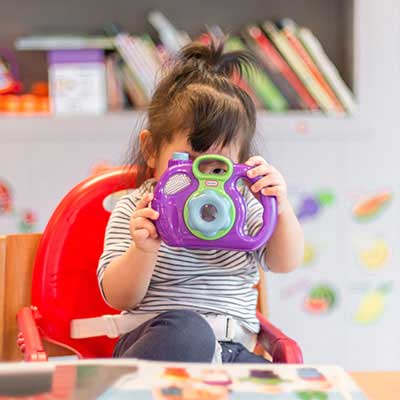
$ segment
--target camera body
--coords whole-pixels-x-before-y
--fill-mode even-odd
[[[227,158],[219,155],[203,155],[191,161],[187,153],[174,153],[173,158],[169,161],[168,168],[155,187],[153,200],[151,205],[153,209],[159,212],[159,218],[155,222],[158,233],[163,241],[169,246],[190,248],[250,251],[255,250],[264,245],[273,233],[277,219],[277,202],[275,197],[260,195],[260,201],[264,209],[263,216],[263,224],[256,236],[250,236],[245,233],[246,215],[247,209],[244,198],[238,189],[238,179],[245,179],[254,184],[261,177],[253,178],[247,177],[247,171],[253,167],[242,164],[235,164]],[[199,168],[202,162],[212,162],[215,161],[225,164],[227,168],[222,175],[218,174],[203,172]]]

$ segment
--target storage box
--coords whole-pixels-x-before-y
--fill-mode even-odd
[[[96,49],[83,49],[81,50],[56,50],[48,52],[49,78],[49,82],[51,105],[51,110],[56,114],[97,114],[104,113],[107,108],[106,79],[105,74],[104,51]]]

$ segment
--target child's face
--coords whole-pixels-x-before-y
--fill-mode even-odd
[[[180,135],[175,135],[171,143],[165,143],[162,147],[159,156],[154,160],[155,170],[154,177],[158,180],[168,167],[168,162],[172,157],[174,152],[185,152],[189,154],[191,160],[201,155],[208,154],[217,154],[222,155],[230,159],[237,164],[239,156],[239,147],[236,143],[222,148],[212,146],[209,150],[203,153],[198,153],[193,150],[188,142],[188,137],[184,134],[178,134]],[[223,162],[216,161],[207,162],[201,163],[200,170],[205,173],[214,173],[219,174],[226,170],[226,166]]]

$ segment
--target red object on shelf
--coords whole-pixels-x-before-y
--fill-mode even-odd
[[[1,112],[10,113],[19,113],[20,111],[20,103],[19,96],[15,95],[4,95],[0,96],[0,108]]]
[[[9,50],[4,48],[0,48],[0,95],[7,94],[13,94],[21,92],[22,88],[22,83],[18,79],[18,68],[15,56],[13,52]]]
[[[32,84],[31,93],[32,94],[39,97],[48,97],[49,95],[49,91],[48,84],[47,82],[39,81],[37,82],[35,82]]]
[[[0,113],[11,114],[24,115],[47,114],[50,112],[49,101],[48,97],[37,96],[32,94],[25,94],[23,95],[0,95]]]
[[[71,190],[60,203],[51,217],[43,233],[36,255],[32,280],[32,306],[24,308],[18,312],[17,319],[20,332],[17,341],[26,361],[47,361],[41,338],[61,345],[72,350],[81,358],[100,358],[111,357],[117,338],[97,337],[81,339],[72,339],[70,333],[71,320],[120,313],[107,305],[101,296],[96,276],[98,261],[103,248],[105,230],[109,215],[103,205],[104,199],[113,193],[135,187],[136,170],[119,167],[103,173],[90,176]],[[301,352],[296,343],[286,336],[259,314],[262,330],[260,337],[278,362],[302,362]]]

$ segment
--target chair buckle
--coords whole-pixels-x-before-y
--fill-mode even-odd
[[[230,317],[227,317],[226,320],[226,333],[225,331],[226,338],[228,341],[232,341],[234,339],[236,332],[236,320]]]
[[[103,315],[101,318],[105,321],[106,335],[110,338],[116,338],[120,336],[117,324],[113,315]]]

